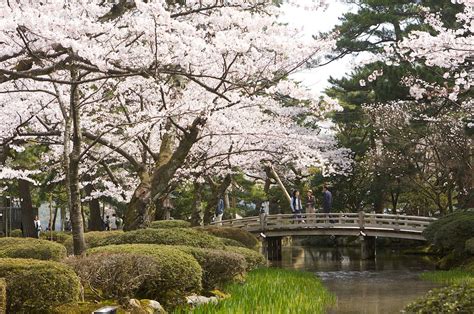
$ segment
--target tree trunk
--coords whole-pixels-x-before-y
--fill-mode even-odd
[[[34,224],[34,220],[36,215],[36,212],[33,207],[32,202],[31,195],[30,182],[20,179],[18,182],[19,193],[21,200],[22,198],[21,205],[21,221],[23,229],[23,237],[37,237],[37,235]]]
[[[100,203],[98,199],[91,199],[89,202],[90,217],[89,218],[88,230],[93,231],[103,231],[104,229],[104,225],[102,220],[101,215]],[[93,188],[92,184],[87,184],[84,188],[86,195],[87,196],[91,196],[91,195],[94,190],[94,186]],[[87,181],[91,180],[90,176],[86,176],[83,178]]]
[[[56,225],[58,210],[58,206],[55,206],[53,218],[51,229],[52,231],[56,231]]]
[[[127,231],[139,229],[148,227],[152,219],[153,211],[153,205],[151,201],[151,179],[148,173],[144,169],[140,175],[141,181],[139,185],[136,189],[133,195],[131,200],[128,205],[125,212],[124,223],[124,230]]]
[[[202,208],[201,204],[202,202],[202,194],[203,186],[201,183],[195,182],[194,183],[193,208],[192,207],[191,224],[193,226],[200,226],[202,221],[201,216]]]
[[[224,179],[221,184],[217,184],[210,179],[211,195],[204,212],[204,225],[207,225],[211,223],[213,217],[216,210],[218,204],[219,198],[224,196],[225,192],[231,184],[231,176],[227,175]]]
[[[265,172],[266,172],[268,177],[271,177],[275,179],[278,185],[284,194],[289,204],[291,203],[291,197],[281,180],[279,176],[271,164],[266,166],[265,167]]]
[[[70,94],[70,112],[72,123],[72,150],[69,156],[68,168],[66,173],[66,177],[68,189],[68,194],[70,202],[70,214],[72,229],[74,255],[81,255],[85,251],[84,228],[84,224],[82,216],[81,201],[79,178],[79,169],[81,150],[82,137],[80,123],[79,105],[77,101],[78,97],[78,84],[72,84]],[[71,71],[71,78],[74,82],[77,78],[77,73],[73,68]]]

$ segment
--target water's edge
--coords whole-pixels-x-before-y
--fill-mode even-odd
[[[398,252],[387,250],[383,251],[379,250],[376,259],[372,261],[364,261],[360,259],[360,254],[358,248],[322,248],[294,246],[283,248],[283,258],[281,262],[273,262],[271,266],[293,269],[305,270],[313,272],[320,277],[327,288],[337,296],[337,303],[330,313],[399,313],[406,305],[435,287],[437,285],[419,279],[419,273],[426,271],[434,270],[434,263],[428,258],[423,256],[403,255]]]

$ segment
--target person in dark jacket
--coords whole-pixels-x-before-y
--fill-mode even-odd
[[[291,200],[290,204],[293,215],[294,213],[294,218],[298,220],[302,219],[301,213],[303,209],[299,191],[295,190],[292,194]],[[305,222],[303,219],[301,222]]]
[[[330,213],[332,208],[332,201],[333,203],[332,193],[329,191],[327,186],[325,184],[323,187],[323,212],[326,213]]]
[[[216,224],[222,226],[222,223],[221,223],[224,212],[225,205],[224,201],[222,197],[219,197],[218,202],[215,213],[215,221],[218,223]]]

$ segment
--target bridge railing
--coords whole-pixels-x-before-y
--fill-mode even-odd
[[[386,214],[376,214],[360,212],[358,213],[307,213],[299,215],[291,214],[283,214],[267,215],[263,214],[259,216],[249,217],[238,219],[225,220],[221,222],[215,222],[212,224],[231,227],[242,228],[252,232],[285,229],[318,228],[333,228],[356,229],[388,230],[414,232],[421,233],[428,224],[437,219],[429,217]]]

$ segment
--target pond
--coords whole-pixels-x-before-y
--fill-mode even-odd
[[[299,269],[313,272],[320,277],[327,288],[337,296],[337,303],[328,313],[399,313],[407,304],[424,295],[437,285],[417,278],[421,272],[434,270],[434,263],[427,257],[415,255],[404,255],[396,251],[386,250],[378,250],[375,260],[367,261],[361,260],[359,248],[321,248],[297,246],[283,248],[282,262],[272,262],[272,266],[293,269]]]

